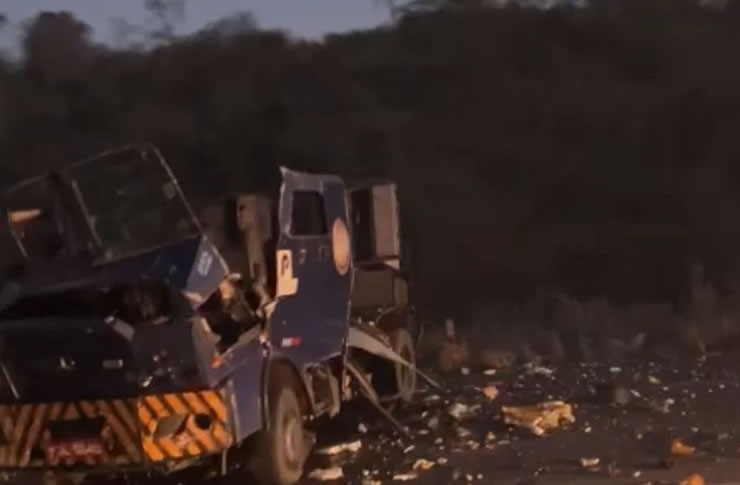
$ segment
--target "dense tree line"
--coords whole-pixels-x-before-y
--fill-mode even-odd
[[[153,141],[161,147],[191,197],[199,204],[224,191],[248,190],[267,182],[275,164],[338,173],[347,177],[390,176],[400,183],[407,237],[413,242],[417,281],[422,300],[442,310],[488,300],[528,298],[539,288],[551,284],[582,298],[602,294],[618,300],[677,300],[683,296],[692,262],[703,262],[718,287],[731,292],[740,267],[740,135],[740,62],[740,8],[732,3],[722,9],[700,7],[687,0],[600,0],[585,8],[487,8],[484,2],[452,2],[461,8],[407,8],[393,27],[330,36],[322,42],[299,41],[281,33],[259,30],[248,14],[226,19],[186,38],[175,38],[163,15],[164,34],[153,47],[107,48],[91,42],[90,28],[67,13],[41,13],[25,30],[23,62],[0,65],[0,174],[6,184],[37,171],[127,141]]]

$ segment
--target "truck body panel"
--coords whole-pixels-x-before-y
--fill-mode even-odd
[[[196,218],[169,168],[154,147],[125,147],[19,185],[3,203],[6,227],[0,226],[0,242],[16,244],[19,255],[7,263],[0,298],[0,469],[9,470],[170,471],[221,456],[259,431],[268,431],[273,404],[268,398],[270,386],[290,384],[271,381],[271,369],[276,362],[290,370],[307,419],[337,412],[346,395],[346,376],[360,376],[362,390],[369,385],[357,357],[359,352],[410,368],[414,366],[399,355],[379,328],[353,327],[352,313],[370,309],[374,319],[407,304],[401,273],[395,185],[389,184],[365,191],[370,198],[352,197],[341,177],[282,170],[282,186],[275,199],[257,193],[228,197],[213,205],[214,223]],[[364,278],[366,305],[353,309],[353,287],[357,273],[353,240],[363,224],[370,242],[362,259],[363,269],[376,277]],[[128,187],[118,179],[134,172],[146,180],[146,187]],[[367,199],[362,224],[354,222],[358,201]],[[117,187],[106,195],[98,175]],[[39,181],[54,190],[53,197],[36,187]],[[377,393],[361,392],[379,406]]]

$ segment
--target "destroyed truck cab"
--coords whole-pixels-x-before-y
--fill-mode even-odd
[[[249,464],[260,483],[289,484],[298,481],[314,439],[307,429],[318,417],[336,415],[344,402],[361,393],[392,421],[387,404],[412,398],[418,371],[414,366],[414,324],[401,269],[395,189],[392,184],[348,189],[339,177],[283,170],[279,194],[247,194],[223,198],[197,217],[157,148],[146,145],[117,149],[18,184],[2,196],[0,316],[0,470],[90,474],[160,474],[194,467],[226,474],[234,465]]]

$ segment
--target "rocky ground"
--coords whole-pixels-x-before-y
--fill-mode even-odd
[[[341,469],[342,477],[333,483],[378,484],[404,480],[421,484],[475,483],[496,484],[681,484],[721,484],[740,483],[740,350],[726,350],[697,359],[653,362],[641,358],[619,363],[567,364],[552,366],[517,365],[492,372],[458,370],[439,377],[445,392],[422,389],[416,403],[396,412],[414,436],[410,439],[401,436],[371,410],[357,409],[346,413],[324,430],[319,447],[359,441],[359,449],[326,456],[316,452],[308,466],[307,473],[321,469],[304,483],[316,483]],[[540,436],[525,427],[505,424],[501,414],[507,406],[521,406],[556,400],[569,405],[575,422],[563,421]]]

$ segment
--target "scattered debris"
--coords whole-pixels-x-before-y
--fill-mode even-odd
[[[412,468],[414,470],[416,470],[420,469],[425,471],[431,469],[435,464],[434,462],[424,459],[418,459],[414,464]]]
[[[471,436],[473,434],[468,429],[461,427],[457,427],[456,430],[458,437],[463,438]]]
[[[369,479],[365,479],[362,481],[362,485],[382,485],[382,482],[379,480]]]
[[[431,394],[427,396],[423,399],[423,403],[429,404],[440,401],[441,399],[440,395],[435,394]]]
[[[467,405],[457,402],[449,406],[448,411],[449,415],[458,420],[460,420],[468,414],[470,413],[470,409]]]
[[[462,367],[460,370],[463,375],[469,375],[470,373],[470,369],[466,367]]]
[[[448,463],[448,462],[447,458],[443,457],[441,457],[437,459],[437,464],[440,465],[444,465]]]
[[[359,423],[358,427],[358,431],[363,434],[364,434],[368,432],[368,430],[367,426],[363,423]]]
[[[339,454],[343,452],[348,452],[355,453],[361,448],[362,444],[360,440],[356,440],[356,441],[345,443],[335,445],[317,450],[316,453],[322,455],[335,455]]]
[[[490,368],[492,369],[487,369],[483,371],[483,374],[487,376],[493,376],[495,375],[497,371],[495,368]]]
[[[410,473],[403,473],[394,475],[393,478],[394,481],[408,481],[417,479],[418,477],[417,473],[413,472],[408,472]]]
[[[572,406],[562,401],[547,401],[534,406],[516,406],[512,407],[506,406],[502,407],[502,411],[504,418],[504,423],[529,429],[532,433],[538,436],[542,436],[547,430],[556,428],[564,424],[568,424],[576,422],[572,410]]]
[[[439,427],[439,419],[436,415],[428,420],[427,425],[430,429],[435,430]]]
[[[332,468],[322,469],[316,469],[312,471],[308,474],[308,478],[320,481],[331,481],[340,479],[344,477],[343,470],[340,466],[330,467]]]
[[[705,482],[704,478],[700,475],[695,473],[691,475],[682,481],[681,480],[680,485],[703,485],[706,483]]]
[[[490,442],[495,441],[496,437],[494,433],[492,432],[488,432],[485,439],[486,439],[487,442]]]
[[[661,383],[660,379],[657,378],[653,376],[648,376],[648,382],[651,384],[656,385],[660,385]]]
[[[416,447],[415,445],[411,445],[407,447],[403,450],[404,455],[405,454],[407,454],[414,450]]]
[[[653,401],[649,403],[650,408],[655,411],[659,413],[666,414],[670,413],[671,406],[675,403],[674,399],[668,398],[659,403]]]
[[[678,439],[674,439],[671,445],[671,454],[675,456],[689,456],[694,454],[696,450],[694,447],[687,445]]]
[[[598,466],[600,462],[600,458],[596,457],[591,458],[583,457],[579,459],[581,464],[584,468],[592,468]]]
[[[552,369],[546,367],[540,366],[532,366],[529,370],[529,374],[549,376],[547,377],[549,377],[553,375],[555,371]]]
[[[489,401],[492,401],[496,399],[499,393],[497,388],[494,386],[488,386],[482,389],[482,393],[487,397]]]

